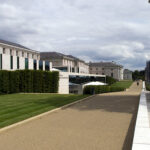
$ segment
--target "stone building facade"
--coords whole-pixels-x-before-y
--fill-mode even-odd
[[[121,80],[123,80],[123,66],[121,65],[119,65],[114,62],[90,62],[89,65],[89,70],[90,74],[104,75],[112,77],[120,81]]]
[[[69,72],[80,73],[84,73],[88,74],[89,72],[89,65],[84,62],[84,61],[77,58],[71,55],[65,55],[61,53],[55,52],[41,52],[40,55],[41,59],[47,60],[51,60],[52,64],[53,62],[53,67],[60,70],[64,72]]]
[[[22,70],[26,69],[37,70],[51,70],[53,64],[48,61],[44,61],[40,60],[40,53],[38,51],[32,50],[23,46],[19,44],[18,44],[3,40],[0,40],[0,70]]]
[[[123,72],[124,76],[124,80],[132,80],[132,71],[128,70],[129,69],[124,69],[124,74]]]

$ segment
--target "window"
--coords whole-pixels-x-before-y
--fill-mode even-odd
[[[22,52],[22,57],[24,57],[24,52]]]
[[[37,70],[37,60],[33,60],[33,64],[34,66],[33,65],[34,70]]]
[[[45,61],[45,70],[49,71],[50,70],[49,61]]]
[[[0,54],[0,69],[2,69],[2,54]]]
[[[101,69],[104,70],[104,68]]]
[[[29,53],[27,53],[27,58],[29,58]]]
[[[12,55],[12,49],[10,49],[10,55]]]
[[[95,69],[98,70],[98,68]]]
[[[10,56],[10,69],[13,69],[13,56]]]
[[[20,61],[18,56],[17,58],[17,69],[21,68],[20,67]]]
[[[3,54],[7,53],[6,52],[4,47],[3,50]]]
[[[25,58],[25,69],[26,69],[30,68],[28,67],[29,65],[28,58]]]
[[[43,70],[43,61],[41,60],[39,60],[39,70]]]
[[[16,56],[18,56],[18,51],[16,51]]]
[[[113,73],[111,73],[111,77],[113,77]]]

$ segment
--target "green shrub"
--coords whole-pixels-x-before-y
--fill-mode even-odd
[[[126,89],[122,87],[114,87],[106,85],[102,85],[100,86],[86,86],[83,91],[84,94],[98,94],[103,93],[114,92],[123,91]]]
[[[106,77],[106,83],[109,85],[111,85],[117,82],[117,80],[111,77],[107,76]]]
[[[13,93],[23,92],[28,93],[34,92],[41,93],[57,93],[58,91],[59,74],[58,72],[42,71],[27,70],[11,71],[6,71],[2,70],[1,72],[0,70],[0,94]]]

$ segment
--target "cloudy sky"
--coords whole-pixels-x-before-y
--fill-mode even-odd
[[[23,0],[0,0],[0,38],[6,40],[19,43],[34,50],[43,51],[56,51],[76,56],[88,61],[115,61],[125,66],[125,68],[129,68],[133,70],[138,69],[144,69],[146,60],[150,59],[150,5],[147,0]]]

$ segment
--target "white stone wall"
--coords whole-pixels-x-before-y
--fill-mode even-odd
[[[59,86],[58,93],[61,94],[69,94],[69,74],[64,72],[59,72]]]

